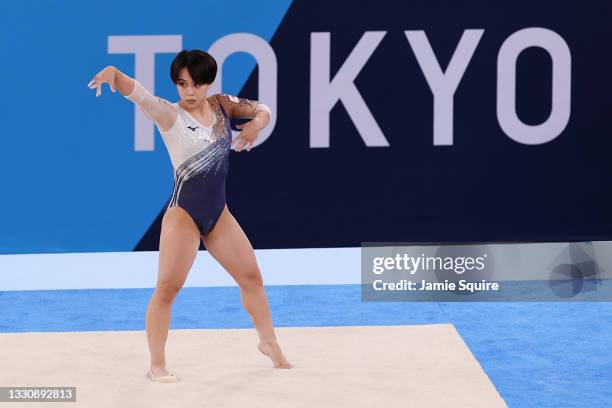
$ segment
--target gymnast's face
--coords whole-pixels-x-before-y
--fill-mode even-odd
[[[180,73],[176,86],[181,99],[187,107],[196,109],[201,107],[205,99],[206,99],[210,84],[196,84],[191,78],[187,69],[183,68]]]

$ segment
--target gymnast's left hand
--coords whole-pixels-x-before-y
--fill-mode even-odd
[[[239,152],[245,149],[249,152],[253,145],[253,144],[259,135],[259,132],[262,128],[260,118],[255,117],[250,121],[241,125],[236,125],[237,128],[241,130],[238,136],[232,141],[233,147],[235,151]]]
[[[88,84],[89,89],[96,89],[96,97],[99,97],[101,94],[101,87],[103,83],[108,83],[110,87],[112,92],[116,92],[115,84],[116,68],[112,66],[107,66],[101,71],[96,74],[92,80]]]

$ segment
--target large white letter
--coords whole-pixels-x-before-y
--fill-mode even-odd
[[[277,116],[277,61],[275,53],[269,44],[262,38],[252,34],[244,33],[235,33],[223,37],[219,39],[210,47],[208,52],[216,59],[218,66],[217,80],[213,83],[210,89],[211,94],[222,92],[222,68],[225,61],[231,54],[238,52],[244,52],[253,56],[257,63],[259,69],[258,86],[259,95],[257,99],[269,106],[272,112],[271,120],[267,127],[260,132],[260,135],[253,145],[253,147],[260,145],[270,136],[274,129]],[[234,131],[234,137],[239,133]]]
[[[467,67],[484,32],[482,29],[464,30],[462,37],[444,73],[441,68],[424,31],[405,31],[406,36],[412,48],[421,69],[433,94],[434,104],[434,110],[433,139],[434,145],[453,145],[453,117],[454,95]]]
[[[499,51],[498,60],[497,97],[497,117],[502,130],[512,139],[520,143],[532,145],[546,143],[556,138],[565,128],[569,121],[571,108],[571,54],[568,46],[564,39],[556,33],[550,30],[542,28],[528,28],[516,32],[506,39]],[[530,47],[541,47],[549,53],[552,59],[552,109],[549,117],[544,123],[534,126],[523,123],[516,113],[516,62],[521,52]]]
[[[386,33],[382,31],[365,33],[352,51],[330,83],[330,33],[311,33],[311,66],[310,95],[310,147],[330,147],[329,113],[336,103],[341,100],[358,131],[367,146],[385,146],[389,145],[377,123],[354,83],[355,79]]]
[[[174,53],[180,51],[182,47],[182,35],[161,35],[159,36],[152,35],[148,36],[108,36],[108,54],[135,54],[135,78],[154,95],[155,91],[154,81],[155,75],[155,66],[154,59],[156,53]],[[135,108],[135,131],[134,142],[136,151],[150,151],[154,150],[154,124],[144,114],[141,110]]]

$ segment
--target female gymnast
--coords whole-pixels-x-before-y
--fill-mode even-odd
[[[199,50],[183,50],[177,54],[171,65],[170,76],[178,91],[180,102],[172,103],[153,95],[138,82],[112,66],[108,66],[94,76],[88,85],[90,89],[96,89],[96,97],[101,96],[101,84],[108,83],[112,92],[118,90],[125,97],[138,105],[159,129],[169,154],[174,170],[174,189],[166,204],[161,229],[159,252],[159,268],[155,290],[149,302],[146,315],[146,329],[151,363],[146,375],[155,382],[177,382],[177,376],[166,369],[165,348],[171,317],[172,303],[184,283],[196,256],[201,238],[209,252],[227,271],[239,286],[243,305],[251,317],[259,338],[258,350],[270,358],[275,368],[292,368],[277,342],[262,279],[251,243],[227,207],[225,201],[225,181],[228,169],[230,148],[249,151],[259,132],[269,123],[271,112],[266,105],[250,100],[222,94],[206,95],[217,74],[217,63],[211,55]],[[237,127],[242,131],[232,142],[230,118],[248,118],[253,120]]]

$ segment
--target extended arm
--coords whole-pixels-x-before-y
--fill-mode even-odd
[[[148,117],[158,125],[163,132],[171,128],[175,121],[177,116],[177,111],[169,102],[162,98],[153,95],[137,81],[112,66],[108,66],[98,73],[89,84],[90,89],[97,88],[96,96],[101,95],[101,85],[106,82],[110,86],[112,91],[118,90],[126,98],[137,104],[145,114]]]

